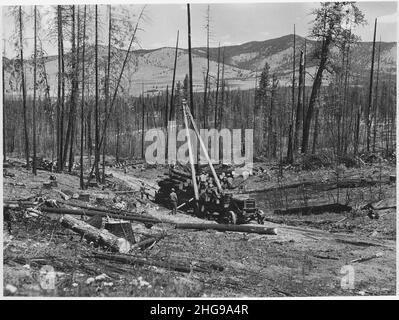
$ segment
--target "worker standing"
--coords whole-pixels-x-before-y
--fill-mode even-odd
[[[174,188],[172,188],[171,191],[170,195],[169,195],[172,207],[172,215],[175,215],[177,212],[177,204],[178,198]]]
[[[145,195],[146,196],[148,200],[148,193],[147,195],[146,190],[144,182],[142,182],[140,188],[141,199],[143,199]]]
[[[200,185],[201,187],[205,187],[207,178],[206,174],[203,172],[202,173],[200,176]]]

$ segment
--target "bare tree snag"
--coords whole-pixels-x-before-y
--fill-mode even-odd
[[[369,87],[368,104],[366,110],[366,145],[367,151],[370,151],[370,147],[371,125],[371,114],[373,99],[373,83],[374,67],[375,45],[376,37],[377,21],[377,17],[375,20],[374,30],[373,43],[372,52],[371,63],[370,78]]]

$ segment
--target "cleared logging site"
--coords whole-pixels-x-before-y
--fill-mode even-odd
[[[272,27],[279,29],[284,20],[292,30],[285,37],[271,36],[266,40],[251,37],[237,45],[226,43],[227,29],[235,27],[218,21],[218,15],[228,11],[232,22],[237,19],[229,4],[105,5],[16,6],[3,8],[3,136],[3,270],[4,294],[10,296],[114,297],[290,297],[396,295],[396,44],[384,32],[390,24],[359,2],[322,2],[297,10],[303,21],[289,21],[281,4],[275,3],[247,5],[267,18],[277,9],[283,18]],[[173,33],[155,18],[161,13],[169,17],[177,11],[186,28],[180,30],[172,23]],[[276,34],[260,23],[254,34]],[[390,5],[369,3],[390,14]],[[250,19],[251,15],[243,8],[240,14]]]

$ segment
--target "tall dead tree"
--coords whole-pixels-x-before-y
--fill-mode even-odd
[[[25,148],[26,166],[28,170],[30,166],[29,159],[30,155],[29,146],[28,119],[27,112],[26,89],[25,76],[24,66],[23,36],[23,21],[22,6],[19,6],[18,12],[19,20],[18,18],[19,30],[20,57],[21,79],[22,98],[23,106],[24,124],[25,144]]]
[[[225,68],[225,51],[223,47],[222,62],[222,67],[221,86],[221,101],[219,109],[219,117],[218,115],[219,121],[219,131],[221,128],[223,118],[223,114],[225,90],[225,80],[224,76]]]
[[[98,5],[95,5],[95,157],[94,161],[95,173],[96,181],[100,182],[99,164],[100,158],[99,135],[99,95],[98,62]]]
[[[343,37],[342,36],[346,31],[344,27],[346,21],[351,21],[352,28],[365,22],[363,14],[354,2],[322,2],[320,8],[314,11],[315,17],[314,24],[311,31],[312,36],[318,39],[320,44],[319,57],[319,61],[316,74],[313,83],[311,93],[303,127],[302,148],[301,152],[307,154],[308,148],[311,122],[313,117],[315,106],[323,78],[323,73],[327,65],[331,45],[340,43]]]
[[[105,84],[105,106],[104,111],[106,115],[107,113],[109,104],[110,104],[110,79],[111,57],[111,40],[112,20],[112,16],[111,5],[109,5],[108,8],[109,13],[108,22],[108,48],[107,63],[106,67]],[[102,182],[105,183],[105,163],[106,141],[106,131],[104,131],[103,156],[102,171]]]
[[[169,105],[169,86],[167,85],[166,89],[165,106],[165,111],[163,121],[164,119],[164,124],[165,130],[167,130],[168,124]]]
[[[179,29],[177,32],[177,37],[175,51],[174,65],[173,72],[172,86],[171,93],[171,98],[169,116],[169,121],[172,121],[174,118],[175,120],[175,108],[174,103],[175,85],[175,81],[177,62],[178,51],[179,33]]]
[[[218,112],[219,104],[218,106],[219,89],[220,71],[220,42],[218,48],[217,67],[217,75],[216,86],[215,105],[215,128],[219,128],[221,125],[220,121],[218,118]]]
[[[376,78],[375,95],[374,99],[373,118],[373,152],[377,151],[376,150],[376,141],[378,122],[377,124],[378,118],[378,114],[379,110],[378,105],[378,97],[379,83],[380,63],[380,62],[381,40],[380,38],[377,56],[377,73]]]
[[[207,127],[208,109],[208,95],[207,97],[208,89],[209,76],[210,62],[210,50],[209,46],[210,36],[210,7],[208,4],[207,9],[206,27],[207,35],[207,67],[204,82],[204,87],[203,108],[203,127],[205,128]],[[216,128],[216,110],[215,112],[215,122],[214,124]]]
[[[62,6],[58,5],[57,8],[57,21],[58,43],[58,87],[57,108],[58,120],[57,127],[58,125],[57,134],[57,139],[58,159],[57,163],[58,167],[58,171],[63,171],[63,143],[64,113],[65,91],[65,67],[64,62],[63,29],[63,10]]]
[[[299,134],[301,127],[303,114],[302,113],[302,96],[304,91],[303,84],[303,76],[304,78],[303,69],[303,52],[301,49],[300,54],[299,72],[298,79],[299,77],[298,88],[298,92],[297,105],[295,121],[294,142],[294,153],[298,152],[299,142]]]
[[[85,46],[86,40],[85,42],[86,34],[86,18],[87,10],[86,5],[84,5],[83,24],[82,47],[82,83],[81,106],[81,119],[80,123],[81,127],[80,136],[80,187],[82,190],[85,189],[83,173],[84,173],[83,157],[84,149],[84,113],[85,95],[84,97],[85,89]]]
[[[32,139],[33,155],[33,160],[32,171],[34,175],[37,175],[36,144],[36,102],[37,80],[37,8],[38,7],[34,6],[34,47],[33,70],[33,92],[32,113],[32,117],[33,135]]]
[[[371,127],[371,115],[373,100],[373,86],[374,66],[375,46],[376,36],[377,22],[377,18],[375,19],[374,30],[373,42],[372,51],[371,63],[370,78],[369,87],[368,104],[366,110],[366,145],[367,151],[370,151],[370,147]]]
[[[189,64],[189,82],[190,102],[190,111],[193,117],[195,118],[194,98],[193,97],[193,83],[192,60],[191,39],[191,27],[190,8],[190,4],[187,4],[188,34],[188,44]]]
[[[76,109],[78,84],[77,77],[77,65],[76,40],[76,34],[75,30],[76,24],[75,7],[76,6],[72,5],[71,10],[71,66],[72,72],[71,87],[70,104],[68,122],[63,155],[63,166],[64,168],[67,156],[68,148],[69,150],[68,172],[72,172],[73,161],[74,163],[73,154],[74,133],[75,127]]]
[[[287,162],[289,163],[293,163],[294,159],[293,148],[293,136],[295,135],[293,131],[294,131],[294,120],[295,98],[295,58],[296,54],[295,50],[296,44],[295,25],[294,25],[293,46],[293,63],[292,84],[292,97],[291,116],[289,128],[289,132],[287,150]]]
[[[315,154],[316,152],[317,143],[318,139],[319,127],[319,109],[317,106],[315,110],[314,123],[313,140],[312,150],[312,154]]]
[[[5,125],[6,121],[5,106],[3,101],[3,103],[2,111],[3,121],[2,131],[3,135],[3,142],[2,140],[3,146],[3,162],[4,164],[7,160],[7,149],[6,130],[6,126]],[[2,94],[3,100],[4,102],[5,100],[5,59],[3,58],[2,71]],[[4,58],[5,54],[5,39],[3,39],[3,56]]]
[[[142,94],[141,98],[142,110],[142,116],[141,133],[141,156],[143,160],[144,158],[144,137],[145,119],[145,109],[144,92],[144,82],[142,85]]]
[[[76,131],[77,126],[76,125],[78,105],[79,91],[79,67],[80,63],[79,59],[80,55],[80,13],[79,6],[77,6],[77,25],[76,23],[77,32],[74,31],[76,40],[76,45],[75,43],[75,38],[73,42],[76,47],[72,50],[75,51],[75,63],[73,75],[73,90],[74,98],[73,96],[74,111],[72,117],[73,121],[72,122],[71,138],[69,160],[69,166],[68,171],[71,172],[75,157],[74,156],[75,137]],[[75,17],[75,5],[73,11]]]
[[[303,84],[303,89],[302,96],[303,100],[302,105],[302,129],[303,127],[306,111],[306,65],[307,45],[307,40],[305,37],[304,41],[304,45],[303,64],[303,80],[302,78]]]
[[[274,158],[276,157],[277,151],[277,139],[273,124],[274,122],[274,108],[276,100],[277,90],[278,85],[279,81],[278,81],[276,73],[273,73],[272,80],[271,94],[270,101],[271,99],[270,106],[269,114],[268,133],[268,153],[269,157]]]

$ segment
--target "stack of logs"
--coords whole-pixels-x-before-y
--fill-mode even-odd
[[[168,177],[158,182],[159,188],[155,198],[155,201],[162,204],[166,206],[170,206],[169,196],[173,187],[177,193],[178,199],[178,205],[188,202],[193,196],[194,192],[191,175],[190,171],[185,171],[171,168],[167,175]],[[222,171],[226,174],[231,172],[232,168],[221,165],[215,165],[214,167],[218,176]],[[199,171],[207,173],[211,176],[212,174],[209,167],[205,166]],[[198,178],[200,173],[196,173],[198,183],[199,179]]]
[[[165,205],[166,206],[170,206],[169,196],[172,188],[174,188],[178,197],[178,205],[188,202],[190,198],[192,198],[194,191],[191,176],[191,174],[184,171],[179,170],[175,169],[169,169],[168,177],[158,182],[159,188],[158,192],[156,193],[155,200],[157,202]]]

